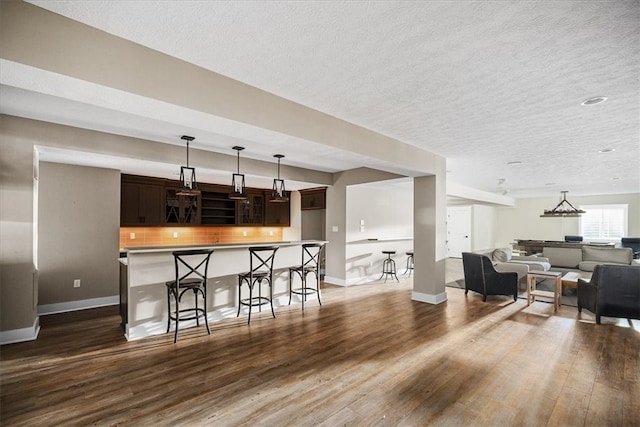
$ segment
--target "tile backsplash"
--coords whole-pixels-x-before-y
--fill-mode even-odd
[[[281,227],[120,227],[120,248],[144,247],[153,246],[173,246],[227,243],[260,242],[282,241],[283,232]]]

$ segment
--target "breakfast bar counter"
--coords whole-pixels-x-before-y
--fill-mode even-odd
[[[237,274],[249,270],[249,246],[279,246],[274,262],[274,307],[288,304],[289,300],[288,267],[301,264],[303,243],[326,243],[325,241],[307,240],[301,241],[258,242],[253,243],[198,245],[163,247],[145,247],[125,249],[126,257],[120,258],[121,269],[120,280],[120,309],[125,336],[129,341],[166,332],[167,318],[167,298],[165,282],[175,279],[175,270],[172,252],[178,250],[209,248],[215,250],[209,265],[206,306],[210,322],[237,316]],[[295,294],[292,303],[301,301]],[[192,326],[188,323],[180,328]],[[271,318],[269,309],[266,314]],[[247,314],[244,307],[242,313]]]

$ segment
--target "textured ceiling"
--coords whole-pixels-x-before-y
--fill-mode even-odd
[[[499,1],[366,2],[214,1],[46,1],[31,3],[369,129],[446,157],[449,180],[487,191],[523,197],[557,194],[561,189],[576,194],[640,192],[640,5],[639,1]],[[52,101],[89,102],[66,95],[35,89],[25,83],[11,93],[13,103],[3,102],[3,111],[38,118],[39,113],[26,111],[32,103],[16,106],[28,90],[53,96]],[[336,170],[362,166],[362,160],[331,154],[331,150],[311,147],[317,170]],[[168,142],[153,124],[133,120],[143,129],[120,129],[120,134],[143,134],[149,139]],[[219,134],[260,141],[260,130],[242,133],[227,128]],[[97,115],[77,120],[96,130],[107,125]],[[594,96],[608,96],[606,103],[581,107],[581,101]],[[294,150],[298,143],[284,138],[270,143]],[[119,110],[118,103],[93,107]],[[597,153],[603,148],[614,148],[610,154]],[[2,83],[11,87],[9,76]],[[508,167],[515,160],[523,163]]]

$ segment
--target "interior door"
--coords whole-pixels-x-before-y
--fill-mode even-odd
[[[460,258],[462,257],[462,252],[471,252],[471,207],[453,207],[447,209],[447,257]]]

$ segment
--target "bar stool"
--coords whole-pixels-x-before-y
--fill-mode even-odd
[[[177,343],[178,330],[180,321],[189,320],[196,320],[196,325],[199,326],[199,320],[200,316],[204,316],[204,321],[208,334],[210,334],[206,309],[207,279],[208,265],[214,249],[198,249],[196,250],[181,250],[173,252],[175,269],[175,280],[166,282],[168,310],[167,333],[170,331],[171,320],[175,321],[174,343]],[[194,293],[195,307],[185,308],[180,309],[180,305],[183,295],[190,290]],[[204,301],[202,309],[198,305],[198,295],[199,293]],[[189,317],[184,317],[180,315],[186,313],[194,313]],[[173,299],[175,310],[171,309],[171,302]]]
[[[396,268],[395,261],[391,257],[391,255],[395,255],[397,251],[382,251],[382,253],[387,255],[387,259],[383,261],[382,273],[380,278],[377,280],[381,280],[384,275],[385,279],[385,284],[389,275],[396,278],[399,283],[399,280],[396,274]]]
[[[248,323],[250,325],[252,308],[256,304],[261,312],[262,305],[266,304],[270,304],[273,317],[276,318],[273,306],[273,263],[278,246],[261,246],[259,247],[249,247],[250,259],[250,271],[238,274],[238,296],[239,300],[237,318],[240,314],[241,307],[244,305],[249,307]],[[247,284],[249,288],[249,298],[242,299],[241,294],[243,282]],[[267,282],[269,289],[268,296],[262,296],[262,288],[263,282]],[[254,286],[258,283],[258,297],[253,296]]]
[[[414,255],[413,251],[408,251],[410,252],[406,252],[407,258],[407,264],[406,269],[404,274],[406,275],[408,271],[409,277],[411,277],[411,272],[414,268]]]
[[[291,304],[292,294],[296,294],[301,295],[302,303],[302,309],[304,312],[304,304],[308,295],[316,294],[320,305],[322,305],[320,295],[320,284],[319,271],[320,257],[324,244],[320,243],[308,243],[302,245],[302,262],[300,265],[289,267],[289,305]],[[316,280],[316,288],[307,286],[307,275],[311,273],[315,274]],[[293,288],[293,274],[295,273],[300,277],[302,284],[302,288]]]

